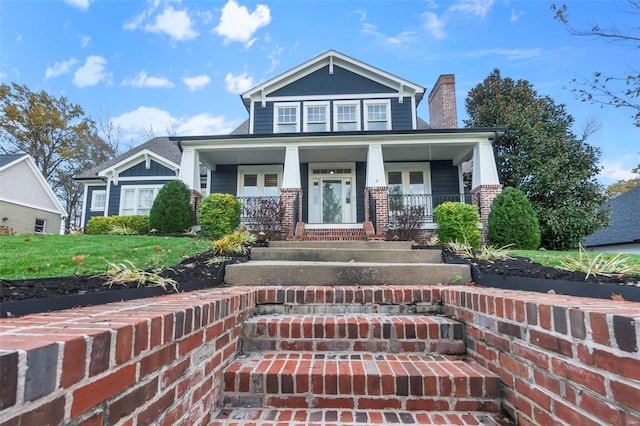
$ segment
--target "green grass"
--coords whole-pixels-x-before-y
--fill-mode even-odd
[[[548,251],[526,250],[514,250],[510,251],[515,255],[529,258],[535,262],[547,266],[563,269],[562,262],[568,257],[575,259],[579,258],[579,251]],[[634,254],[625,254],[623,257],[627,263],[632,264],[640,265],[640,255]],[[608,259],[613,258],[617,253],[604,253],[604,257]],[[603,252],[588,252],[589,256],[594,256],[594,257]],[[609,271],[612,272],[619,272],[617,271]]]
[[[171,267],[177,265],[182,259],[207,250],[211,248],[211,242],[203,239],[174,237],[146,236],[88,235],[16,235],[16,236],[0,236],[0,278],[9,280],[80,275],[93,275],[102,273],[108,268],[104,258],[110,262],[128,260],[141,269],[153,267]],[[83,262],[73,262],[73,256],[86,256]]]

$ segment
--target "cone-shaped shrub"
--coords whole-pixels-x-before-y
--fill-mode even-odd
[[[480,232],[478,225],[480,221],[480,217],[475,206],[458,202],[446,202],[437,206],[434,210],[434,219],[437,224],[436,233],[439,239],[442,243],[457,242],[465,243],[475,248],[479,248],[481,243]]]
[[[505,246],[511,244],[513,249],[534,250],[539,247],[541,239],[541,233],[539,223],[536,215],[530,202],[524,193],[516,188],[507,187],[496,197],[491,206],[491,211],[488,218],[488,236],[491,244],[498,246]]]
[[[232,233],[240,224],[242,206],[240,201],[234,196],[230,194],[214,193],[203,198],[200,207],[199,223],[201,227],[201,231],[203,235],[219,238]]]
[[[195,224],[195,213],[193,208],[190,203],[191,192],[187,186],[180,180],[174,180],[164,185],[159,192],[153,204],[149,217],[149,227],[161,234],[184,232]]]

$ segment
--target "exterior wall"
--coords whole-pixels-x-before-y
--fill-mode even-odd
[[[293,239],[296,230],[295,227],[295,217],[297,214],[298,221],[302,221],[302,189],[282,189],[281,192],[280,197],[284,210],[284,214],[281,227],[283,235],[285,235],[286,239]],[[295,202],[296,196],[298,200],[297,213],[295,209]]]
[[[150,159],[150,166],[147,170],[145,162],[144,161],[121,172],[119,174],[120,177],[138,177],[142,176],[146,177],[161,176],[177,176],[175,171],[156,162]]]
[[[91,206],[93,191],[100,190],[106,190],[106,185],[101,186],[95,185],[97,186],[87,186],[87,198],[82,202],[85,204],[85,208],[84,212],[85,214],[84,221],[85,227],[91,218],[95,216],[104,216],[104,210],[96,210],[92,211]],[[105,199],[105,209],[108,204]]]
[[[460,181],[458,167],[453,165],[451,161],[431,161],[430,165],[431,181],[432,195],[445,195],[460,194]],[[434,203],[434,208],[440,203]]]
[[[635,303],[503,290],[467,287],[457,287],[441,290],[445,314],[466,323],[467,355],[485,367],[500,375],[504,407],[520,425],[640,425],[640,356],[638,345],[640,330],[640,303]]]
[[[45,234],[59,234],[61,227],[61,215],[59,214],[7,202],[0,201],[0,219],[7,218],[7,221],[2,220],[0,224],[13,228],[17,234],[26,233],[34,233],[36,219],[43,219],[46,221]]]
[[[371,221],[369,206],[369,196],[372,195],[376,203],[376,220],[375,235],[380,236],[386,236],[389,226],[388,197],[388,187],[367,187],[365,190],[365,213],[366,221]]]
[[[307,163],[300,163],[300,172],[302,191],[302,214],[301,218],[302,222],[307,223],[309,222],[309,210],[308,212],[309,201],[308,186],[309,188],[308,173],[309,168]]]
[[[221,406],[222,370],[240,349],[241,322],[252,314],[255,304],[255,291],[239,288],[185,293],[59,312],[32,315],[17,319],[0,319],[0,425],[84,424],[154,424],[158,425],[193,424],[208,424],[212,412]]]
[[[120,205],[121,191],[123,187],[132,186],[161,185],[161,186],[175,179],[158,179],[156,180],[129,181],[123,180],[119,180],[118,185],[114,185],[113,182],[110,182],[110,188],[108,194],[109,199],[107,200],[108,210],[108,215],[111,216],[119,215]]]
[[[238,165],[218,165],[215,171],[211,171],[210,193],[223,193],[237,195],[238,175]]]
[[[455,90],[455,77],[452,73],[445,75],[441,75],[438,79],[428,98],[430,124],[433,129],[447,128],[457,128],[457,114]]]
[[[482,227],[482,240],[483,244],[488,244],[488,219],[491,209],[492,202],[502,190],[502,185],[482,185],[471,190],[473,203],[480,206],[480,215]]]
[[[621,253],[636,254],[640,254],[640,243],[630,243],[626,244],[620,244],[612,245],[596,246],[586,247],[586,249],[590,251],[601,252]]]
[[[360,223],[365,221],[365,199],[366,171],[366,162],[356,162],[356,180],[354,189],[356,192],[356,221]]]

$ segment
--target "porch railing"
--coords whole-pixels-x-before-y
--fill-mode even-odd
[[[433,222],[433,209],[442,203],[450,201],[455,202],[462,202],[468,204],[473,204],[472,195],[467,193],[459,194],[388,194],[389,215],[392,216],[399,213],[406,208],[412,208],[414,207],[421,208],[423,213],[422,219],[426,222]],[[476,205],[476,208],[480,207]]]

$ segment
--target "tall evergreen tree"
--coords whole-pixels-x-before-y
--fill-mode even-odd
[[[576,136],[572,131],[573,117],[567,113],[563,104],[556,104],[551,97],[539,95],[529,81],[501,77],[499,69],[494,69],[486,79],[470,91],[465,101],[466,110],[469,117],[464,124],[469,127],[507,127],[507,132],[494,143],[495,156],[501,183],[522,190],[532,204],[540,223],[542,243],[544,247],[552,249],[566,249],[576,247],[580,240],[608,223],[607,213],[599,210],[605,199],[603,188],[595,179],[600,170],[597,164],[600,156],[599,150]]]

